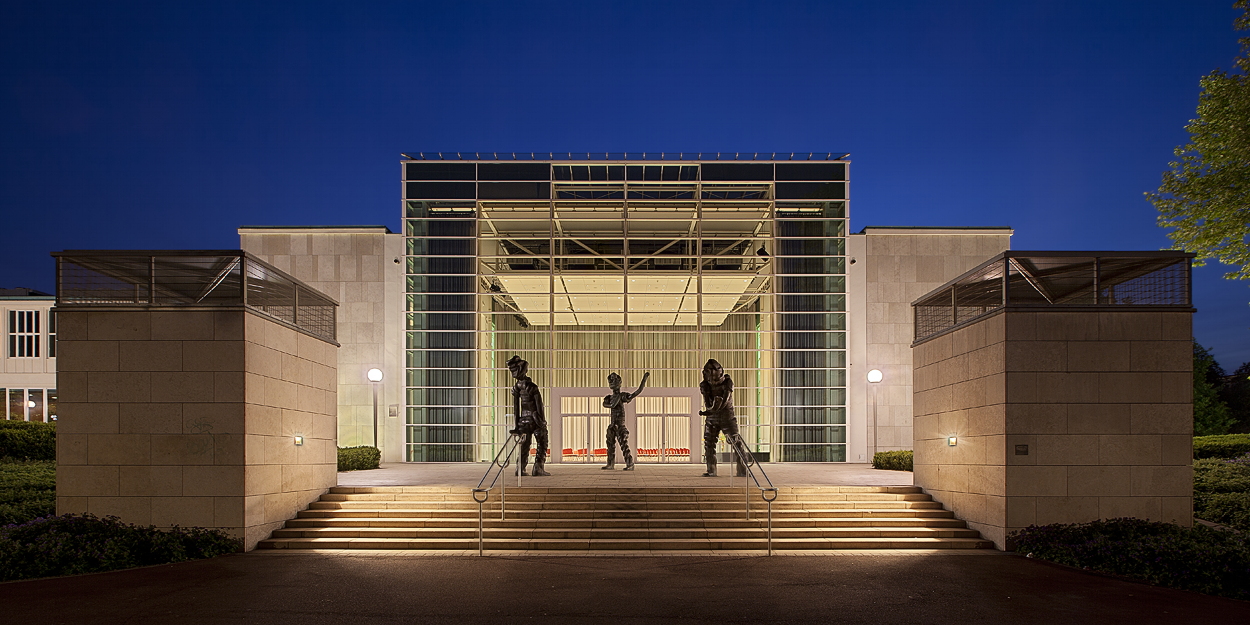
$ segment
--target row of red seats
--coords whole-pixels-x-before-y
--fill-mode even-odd
[[[666,448],[663,455],[670,456],[690,455],[690,450],[687,448]],[[644,448],[637,449],[639,457],[646,456],[650,457],[653,456],[657,457],[661,455],[659,448],[652,448],[648,449]]]

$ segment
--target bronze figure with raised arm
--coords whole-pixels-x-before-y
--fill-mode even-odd
[[[506,364],[515,381],[511,393],[514,401],[515,427],[510,433],[521,436],[520,455],[517,471],[517,475],[526,475],[525,467],[527,463],[532,442],[537,442],[537,450],[532,472],[533,476],[550,476],[544,469],[549,440],[542,398],[539,388],[528,375],[528,362],[515,354]]]
[[[704,431],[704,453],[707,470],[702,476],[709,477],[716,477],[716,466],[717,462],[715,452],[717,441],[722,431],[731,446],[735,444],[734,438],[738,436],[738,425],[733,406],[733,382],[730,376],[726,374],[719,362],[714,359],[709,359],[702,370],[704,380],[699,385],[706,409],[698,413],[706,417]],[[745,467],[739,460],[738,467],[739,475],[745,475]]]
[[[607,464],[601,469],[612,470],[615,466],[615,454],[618,441],[626,464],[623,471],[634,471],[634,459],[628,443],[628,432],[625,422],[625,413],[624,404],[628,403],[641,394],[649,377],[649,371],[644,376],[637,390],[632,393],[621,392],[622,377],[616,373],[609,374],[608,381],[612,393],[604,397],[602,406],[610,409],[611,420],[606,432],[607,458]]]

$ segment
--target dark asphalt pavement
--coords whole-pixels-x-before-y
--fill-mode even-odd
[[[1138,584],[1054,566],[1013,555],[932,555],[733,557],[507,557],[276,555],[250,553],[192,562],[92,575],[0,584],[0,623],[27,624],[294,624],[591,623],[630,624],[805,623],[1061,624],[1250,623],[1250,603]]]

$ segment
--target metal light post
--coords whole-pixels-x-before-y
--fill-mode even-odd
[[[383,373],[380,369],[374,368],[367,371],[367,378],[371,381],[373,389],[373,447],[378,448],[378,387],[383,378]]]
[[[877,443],[879,427],[877,421],[877,389],[878,385],[883,379],[883,375],[881,371],[877,369],[873,369],[868,372],[866,377],[871,389],[871,410],[872,414],[874,438],[873,445],[874,453],[877,447]]]

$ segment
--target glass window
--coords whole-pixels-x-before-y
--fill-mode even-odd
[[[8,394],[8,418],[11,420],[25,420],[26,410],[26,402],[24,389],[9,389]]]
[[[40,311],[29,311],[9,310],[9,356],[17,358],[33,358],[39,356],[40,334]]]
[[[29,389],[27,405],[29,421],[45,421],[44,416],[44,393],[43,389]]]
[[[48,345],[47,354],[49,358],[55,358],[56,356],[57,339],[56,330],[56,316],[49,311],[48,320]]]
[[[57,421],[57,389],[47,389],[47,413],[49,421]]]

